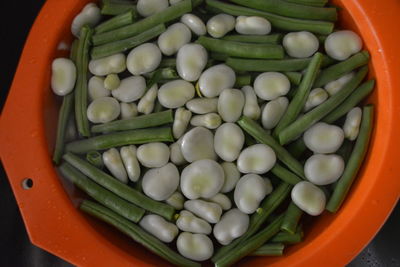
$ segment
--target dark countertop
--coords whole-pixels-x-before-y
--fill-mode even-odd
[[[37,267],[55,267],[72,266],[62,260],[31,244],[28,238],[17,206],[5,173],[1,164],[0,167],[0,193],[1,199],[0,204],[2,215],[0,221],[0,266]],[[1,60],[1,67],[2,71],[1,80],[1,94],[0,109],[3,105],[10,85],[26,38],[30,28],[35,18],[44,2],[44,0],[26,0],[22,1],[2,1],[1,5],[3,13],[1,17],[1,35],[4,39],[2,43],[3,60]],[[360,267],[369,266],[373,267],[384,266],[400,266],[399,246],[400,234],[400,204],[397,204],[395,209],[381,230],[362,252],[347,266],[352,267]],[[17,15],[11,19],[7,14]]]

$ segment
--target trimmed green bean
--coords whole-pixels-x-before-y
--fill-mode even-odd
[[[160,68],[171,67],[176,67],[176,59],[174,58],[165,58],[163,57],[159,66]]]
[[[279,33],[274,33],[276,34],[262,35],[227,35],[223,37],[222,36],[222,40],[239,42],[252,43],[256,43],[263,44],[261,43],[276,44],[280,44],[281,41],[283,37],[283,34]]]
[[[290,102],[286,111],[281,118],[278,123],[273,132],[273,134],[276,138],[282,131],[284,129],[294,121],[295,121],[303,109],[313,85],[319,71],[322,60],[322,54],[318,52],[314,54],[307,68],[303,78],[294,96]]]
[[[300,84],[302,80],[303,74],[299,72],[284,72],[283,74],[288,78],[291,83],[295,85],[299,85]]]
[[[200,36],[196,42],[204,47],[208,50],[214,52],[225,54],[229,56],[238,57],[248,58],[263,59],[282,59],[284,56],[284,52],[283,47],[279,45],[269,44],[262,44],[248,43],[229,41],[213,38],[202,36]]]
[[[128,11],[133,10],[136,12],[136,7],[133,1],[127,0],[104,0],[102,1],[101,10],[101,14],[104,15],[118,15],[124,13]]]
[[[168,80],[179,79],[180,77],[177,72],[175,68],[171,67],[167,67],[165,68],[160,68],[155,71],[152,72],[147,75],[147,79],[148,77],[149,79],[147,83],[147,87],[148,89],[152,87],[154,84],[158,83],[163,80]]]
[[[284,1],[297,4],[311,6],[321,7],[325,6],[328,2],[328,0],[284,0]]]
[[[157,255],[171,263],[178,266],[189,267],[201,267],[200,263],[197,263],[185,258],[171,249],[170,247],[159,240],[147,232],[137,225],[129,221],[110,210],[96,203],[86,200],[85,200],[80,204],[80,209],[88,214],[109,224],[128,236],[138,243],[142,245]]]
[[[188,13],[192,10],[192,4],[191,0],[184,0],[169,7],[158,13],[142,19],[137,22],[133,24],[122,27],[112,31],[98,34],[94,35],[92,39],[94,45],[96,46],[125,39],[135,36],[156,26],[160,24],[166,23],[182,16],[183,14]]]
[[[302,179],[279,164],[280,163],[276,163],[274,167],[271,170],[272,173],[283,181],[287,183],[292,185],[296,185],[299,182],[303,181]]]
[[[79,188],[86,193],[91,197],[100,203],[106,206],[112,210],[125,218],[134,222],[138,222],[144,216],[145,210],[129,202],[110,192],[89,179],[84,175],[76,169],[67,163],[62,163],[59,168],[62,175],[71,181]]]
[[[115,147],[133,144],[141,144],[153,142],[172,142],[174,141],[171,128],[161,128],[141,129],[126,131],[103,135],[92,137],[87,139],[79,140],[71,142],[66,145],[66,151],[74,153],[83,154],[93,150],[103,150]]]
[[[332,96],[327,100],[323,103],[316,107],[299,118],[282,131],[279,135],[279,140],[281,145],[286,144],[295,139],[299,136],[306,130],[324,117],[337,107],[354,91],[364,78],[368,71],[368,67],[366,66],[361,68],[353,78],[338,92]]]
[[[302,136],[300,137],[291,143],[287,146],[287,150],[291,153],[293,157],[298,158],[300,158],[304,153],[307,149]]]
[[[92,49],[91,54],[92,59],[96,59],[104,57],[115,54],[120,52],[124,52],[139,45],[144,43],[156,37],[162,33],[166,29],[164,24],[160,24],[152,28],[142,32],[134,36],[129,38],[107,43],[97,46]],[[110,31],[113,32],[115,31]],[[106,34],[109,32],[105,33]]]
[[[317,35],[317,37],[321,45],[324,44],[325,41],[328,36],[326,35]]]
[[[132,8],[131,10],[111,18],[107,20],[95,27],[95,34],[106,32],[125,26],[134,22],[136,18],[136,13]]]
[[[227,60],[229,56],[225,54],[221,53],[212,52],[211,54],[210,52],[210,58],[217,61],[225,61]]]
[[[280,232],[276,235],[270,240],[272,242],[288,244],[293,244],[301,242],[303,237],[303,232],[300,225],[297,228],[296,232],[295,234],[291,234],[287,232]]]
[[[364,65],[368,63],[370,56],[368,51],[363,51],[358,53],[352,56],[346,60],[331,66],[321,71],[315,82],[314,86],[317,88],[325,85],[329,82],[335,80],[348,73],[359,67]]]
[[[63,156],[63,159],[98,184],[117,195],[123,199],[153,213],[160,215],[168,220],[172,220],[175,213],[175,209],[171,206],[154,200],[148,197],[136,190],[121,182],[99,169],[95,167],[86,161],[71,153],[68,153]]]
[[[252,79],[251,75],[247,74],[245,75],[240,75],[236,76],[236,80],[234,86],[235,88],[239,88],[247,85],[251,85]]]
[[[372,105],[368,105],[363,108],[361,127],[360,125],[360,132],[357,139],[350,157],[347,163],[344,171],[341,177],[338,181],[332,194],[327,204],[326,209],[331,212],[336,212],[340,207],[349,191],[351,186],[354,181],[361,166],[363,160],[366,154],[368,148],[368,144],[371,136],[373,123],[373,114],[374,108]]]
[[[305,178],[304,173],[303,166],[284,148],[270,135],[266,133],[266,132],[258,123],[251,119],[245,116],[242,116],[237,123],[238,123],[241,128],[261,143],[265,144],[269,146],[274,150],[276,154],[278,159],[284,163],[289,169],[302,178]]]
[[[369,80],[360,86],[344,101],[335,109],[321,120],[329,124],[334,122],[346,114],[367,96],[371,93],[374,88],[375,84],[375,80]]]
[[[107,132],[120,131],[140,129],[153,127],[162,125],[167,124],[173,122],[173,114],[172,110],[168,110],[162,112],[147,114],[149,115],[143,115],[135,117],[128,119],[118,120],[102,124],[96,125],[92,127],[92,132],[95,133]]]
[[[213,9],[218,11],[222,13],[226,13],[231,15],[238,16],[242,15],[247,16],[258,16],[263,17],[270,21],[271,24],[274,28],[286,31],[308,31],[319,34],[329,34],[333,31],[334,25],[332,22],[309,20],[290,18],[278,15],[263,11],[253,9],[230,4],[215,0],[206,0],[206,4]]]
[[[337,20],[337,12],[336,8],[328,7],[327,8],[321,7],[306,6],[279,0],[266,0],[262,1],[256,0],[230,0],[230,1],[240,5],[255,9],[273,13],[279,15],[293,18],[304,19],[316,20],[329,21],[333,21],[333,22]]]
[[[253,256],[282,256],[285,245],[281,243],[268,243],[263,245],[254,251],[249,255]]]
[[[285,213],[283,221],[280,229],[291,234],[295,234],[298,226],[299,221],[304,212],[292,201],[289,205],[287,210]]]
[[[104,167],[104,163],[103,162],[101,153],[97,151],[91,151],[86,154],[86,160],[93,165],[98,168],[102,169]]]

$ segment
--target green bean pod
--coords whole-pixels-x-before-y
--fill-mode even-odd
[[[293,157],[298,158],[300,158],[304,153],[307,149],[302,136],[300,137],[291,143],[287,146],[287,150],[291,153]]]
[[[261,44],[265,43],[270,44],[279,44],[283,38],[283,34],[279,33],[274,33],[276,34],[262,35],[227,35],[223,37],[222,36],[222,40],[240,42],[253,43],[257,43]]]
[[[301,5],[312,6],[321,7],[325,6],[328,2],[328,0],[285,0],[286,2],[293,3]]]
[[[102,158],[102,154],[97,151],[89,151],[86,155],[86,160],[93,165],[98,168],[102,169],[104,167],[104,163]]]
[[[281,230],[285,231],[291,234],[295,234],[298,226],[299,221],[304,212],[299,208],[296,205],[293,201],[289,204],[289,205],[284,217],[281,227]]]
[[[283,181],[287,183],[292,185],[296,185],[299,182],[303,181],[302,179],[279,164],[280,163],[276,163],[274,167],[271,170],[272,173]]]
[[[136,11],[135,13],[134,9],[130,9],[130,10],[124,13],[118,15],[107,20],[95,27],[94,32],[95,30],[95,34],[106,32],[125,26],[129,24],[133,23],[137,16]]]
[[[240,88],[246,85],[251,85],[252,78],[251,75],[247,74],[243,75],[236,76],[236,80],[234,86],[236,88]]]
[[[293,244],[301,242],[304,234],[303,233],[301,225],[300,224],[297,228],[296,232],[293,234],[286,232],[282,232],[282,231],[275,235],[270,241],[272,242],[288,244]]]
[[[298,85],[300,84],[302,80],[303,74],[299,72],[284,72],[285,75],[293,85]]]
[[[127,0],[102,0],[101,10],[101,14],[104,15],[112,15],[112,16],[121,14],[126,12],[132,10],[136,13],[136,7],[133,1]]]
[[[268,243],[263,245],[254,251],[249,255],[253,256],[282,256],[285,245],[282,243]]]

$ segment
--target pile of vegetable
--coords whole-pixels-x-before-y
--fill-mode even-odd
[[[333,31],[338,9],[326,5],[328,0],[233,0],[229,1],[203,0],[103,0],[100,8],[92,3],[85,6],[72,22],[71,31],[77,38],[71,46],[70,59],[58,58],[53,61],[51,86],[55,94],[63,97],[59,118],[54,159],[62,175],[91,197],[81,203],[80,209],[113,226],[167,261],[180,266],[198,266],[200,262],[211,259],[217,266],[229,266],[246,256],[282,255],[285,246],[302,241],[303,233],[301,218],[305,216],[319,216],[324,210],[335,212],[340,208],[355,178],[365,156],[372,128],[373,109],[371,105],[358,106],[374,87],[374,80],[364,81],[368,71],[369,52],[362,50],[362,41],[356,33],[346,30]]]

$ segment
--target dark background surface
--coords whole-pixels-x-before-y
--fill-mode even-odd
[[[62,267],[71,265],[60,259],[31,244],[28,238],[17,206],[5,173],[0,163],[0,207],[1,211],[0,222],[0,266],[36,267]],[[23,1],[0,1],[0,7],[2,11],[0,27],[1,27],[1,35],[3,39],[1,43],[2,52],[0,81],[1,87],[1,94],[0,109],[2,108],[9,88],[25,41],[30,28],[41,7],[45,1],[41,0],[25,0]],[[400,266],[400,205],[398,204],[394,211],[381,230],[373,240],[348,266],[351,267],[359,267],[370,266],[374,267],[383,266]]]

